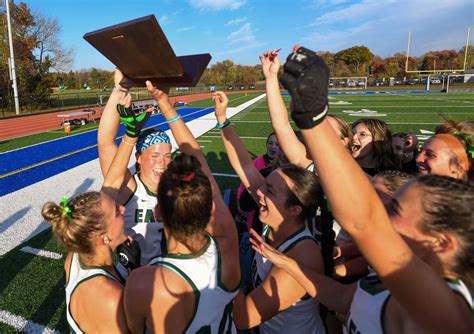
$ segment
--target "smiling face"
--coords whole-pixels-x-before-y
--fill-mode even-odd
[[[264,185],[256,191],[259,199],[259,203],[260,207],[259,212],[259,220],[270,226],[278,226],[291,216],[291,209],[287,203],[288,196],[293,186],[293,182],[284,173],[277,169],[268,176]]]
[[[280,148],[277,140],[276,135],[272,134],[274,135],[269,136],[269,137],[266,144],[266,153],[269,158],[273,160],[273,159],[277,158],[280,152]]]
[[[420,174],[423,175],[434,174],[448,176],[457,178],[456,171],[451,164],[452,150],[444,141],[436,138],[430,138],[423,146],[421,151],[417,157],[416,161]]]
[[[372,156],[373,148],[373,139],[371,133],[365,124],[359,122],[353,129],[353,140],[352,155],[356,160]]]
[[[144,183],[148,186],[150,190],[156,192],[159,182],[161,176],[167,167],[171,160],[171,145],[164,143],[159,143],[151,146],[139,154],[137,156],[137,161],[140,165],[140,169],[141,177]]]

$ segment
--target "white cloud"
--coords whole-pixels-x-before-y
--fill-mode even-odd
[[[165,15],[161,16],[158,20],[159,24],[163,26],[168,24],[172,22],[170,18],[168,16]]]
[[[241,23],[246,22],[247,18],[245,17],[241,18],[238,18],[230,21],[226,23],[226,26],[237,25]]]
[[[434,6],[432,0],[389,0],[385,1],[371,0],[363,0],[363,1],[337,8],[322,15],[309,25],[314,31],[303,38],[303,42],[313,49],[335,51],[356,45],[366,45],[375,53],[386,57],[396,52],[406,51],[408,31],[412,33],[411,55],[419,55],[430,50],[443,49],[460,49],[464,44],[467,28],[472,22],[472,13],[474,9],[474,5],[470,0],[440,1]]]
[[[233,10],[238,9],[245,4],[246,0],[188,0],[189,5],[195,8],[202,10],[223,10],[228,9]]]
[[[184,32],[189,31],[195,29],[195,27],[193,26],[189,26],[191,27],[183,27],[176,30],[178,32]]]
[[[227,36],[227,41],[228,39],[231,43],[244,42],[251,42],[255,41],[255,36],[252,30],[252,26],[251,23],[247,22],[239,29],[231,33]]]

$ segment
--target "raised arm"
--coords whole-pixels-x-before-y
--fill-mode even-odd
[[[214,100],[216,104],[215,114],[220,132],[228,158],[233,168],[239,177],[242,183],[252,196],[257,203],[256,190],[264,184],[265,180],[253,163],[250,155],[227,117],[226,112],[228,100],[226,96],[223,92],[216,92],[214,95]]]
[[[115,85],[103,111],[100,121],[98,131],[98,145],[99,159],[102,175],[105,177],[111,165],[118,148],[116,143],[116,139],[120,124],[119,116],[116,110],[116,107],[120,100],[125,96],[127,91],[120,86],[119,83],[123,76],[119,69],[115,69],[114,78]]]
[[[290,162],[303,168],[306,168],[313,162],[306,157],[306,147],[300,142],[295,134],[290,122],[285,104],[281,95],[278,78],[278,73],[280,66],[280,62],[276,50],[270,50],[259,56],[262,65],[262,69],[266,80],[266,88],[268,108],[272,125],[274,129],[280,147]]]
[[[377,272],[384,283],[406,313],[422,328],[435,332],[463,332],[467,320],[464,312],[459,312],[459,306],[453,293],[446,284],[432,268],[415,256],[411,250],[396,231],[387,215],[384,207],[366,176],[342,144],[325,117],[327,110],[327,91],[329,72],[323,61],[311,51],[302,48],[295,51],[288,59],[284,73],[280,79],[283,85],[289,90],[296,105],[292,117],[301,130],[316,166],[325,193],[329,200],[335,218],[352,237],[366,259]]]
[[[124,120],[127,129],[132,125],[132,131],[127,130],[125,135],[123,137],[119,147],[114,156],[103,183],[102,190],[116,201],[126,176],[129,172],[127,167],[135,144],[141,129],[145,126],[146,122],[150,116],[152,112],[143,112],[139,115],[135,115],[133,111],[130,107],[131,103],[131,96],[127,93],[119,98],[116,110],[114,111],[117,115],[118,118]]]
[[[166,120],[167,120],[174,137],[182,152],[196,157],[201,164],[201,168],[210,180],[213,191],[213,197],[216,208],[214,218],[208,226],[208,232],[215,237],[220,238],[230,238],[230,240],[237,248],[237,232],[231,215],[223,199],[218,186],[210,169],[206,159],[200,148],[199,144],[181,117],[173,107],[169,100],[168,96],[165,92],[160,90],[153,86],[151,82],[147,81],[147,88],[157,102],[160,110]]]

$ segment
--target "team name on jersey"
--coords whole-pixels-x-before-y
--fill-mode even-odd
[[[135,209],[135,223],[156,223],[157,221],[154,215],[154,213],[152,209],[145,209],[137,208],[139,209]]]

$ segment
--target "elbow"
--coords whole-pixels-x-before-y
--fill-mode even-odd
[[[245,313],[243,309],[235,308],[235,303],[234,305],[233,316],[233,320],[235,325],[238,330],[245,330],[250,328],[248,319],[249,320]]]

